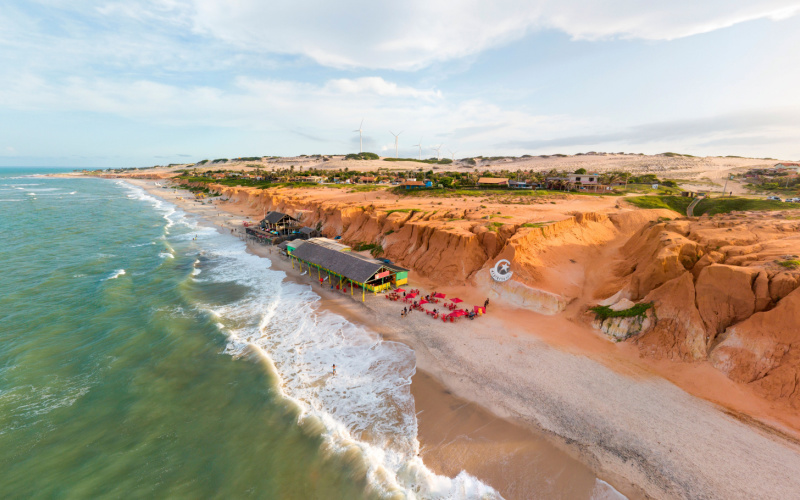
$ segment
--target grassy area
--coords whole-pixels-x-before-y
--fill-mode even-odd
[[[800,260],[787,260],[783,261],[778,261],[777,263],[783,267],[790,269],[795,269],[800,266]]]
[[[668,209],[679,213],[684,216],[688,207],[693,198],[677,196],[639,196],[635,197],[626,198],[626,201],[640,208],[647,209]],[[694,213],[697,214],[697,208]]]
[[[527,228],[540,228],[544,227],[553,223],[553,221],[544,221],[546,222],[527,223],[523,223],[520,227]]]
[[[378,190],[387,189],[387,186],[379,185],[358,185],[353,187],[347,192],[369,192]]]
[[[763,211],[784,210],[796,208],[800,208],[798,205],[785,203],[780,201],[734,197],[725,197],[723,198],[705,198],[698,203],[694,210],[694,215],[697,216],[706,214],[713,215],[735,211]]]
[[[676,195],[683,191],[679,188],[666,186],[662,184],[659,184],[659,188],[654,190],[651,184],[629,184],[626,186],[616,188],[622,193],[640,193],[664,195]]]
[[[488,230],[494,232],[498,232],[496,231],[505,224],[498,222],[497,222],[490,222],[487,226]]]
[[[405,209],[394,209],[386,211],[387,216],[388,215],[392,213],[403,213],[418,212],[422,210],[416,209],[411,209],[407,208]]]
[[[485,188],[451,188],[453,189],[443,188],[407,189],[400,187],[392,188],[392,193],[399,196],[412,197],[430,197],[451,198],[484,197],[488,198],[496,197],[500,200],[517,198],[528,199],[541,198],[551,196],[558,196],[562,197],[568,194],[580,196],[621,196],[622,192],[608,191],[595,193],[589,192],[583,192],[552,190],[523,190],[496,188],[497,189]]]
[[[596,314],[597,319],[603,321],[608,318],[619,317],[629,317],[644,316],[647,310],[653,307],[653,303],[640,303],[642,304],[637,304],[628,309],[617,311],[612,310],[609,306],[597,306],[590,309],[592,311]]]

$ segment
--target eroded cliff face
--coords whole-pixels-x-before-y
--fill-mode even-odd
[[[665,215],[665,211],[630,210],[620,214],[577,213],[563,220],[530,226],[502,222],[502,218],[477,218],[465,210],[416,211],[411,209],[393,209],[389,206],[339,204],[322,200],[313,201],[286,193],[215,185],[214,189],[222,193],[234,203],[242,205],[255,212],[277,210],[299,216],[304,225],[317,228],[327,237],[341,236],[349,245],[360,242],[379,245],[382,249],[381,257],[385,257],[442,284],[453,284],[482,279],[498,259],[505,258],[511,262],[514,275],[507,291],[512,300],[526,303],[534,308],[538,297],[545,297],[551,304],[538,309],[556,313],[580,292],[580,288],[564,286],[555,269],[562,260],[570,264],[568,255],[576,254],[578,248],[588,249],[600,246],[622,235],[628,235],[646,223]]]
[[[651,326],[632,338],[643,354],[650,357],[689,361],[706,359],[734,380],[752,385],[762,395],[771,399],[782,399],[800,408],[800,391],[796,390],[800,373],[800,270],[792,263],[800,253],[800,223],[795,212],[734,214],[649,224],[633,235],[620,251],[617,276],[625,285],[605,303],[614,303],[624,299],[653,304],[655,319]]]
[[[762,396],[800,407],[800,270],[790,263],[800,255],[800,221],[796,212],[752,213],[675,220],[676,213],[657,210],[621,210],[615,213],[576,212],[561,220],[538,224],[496,223],[503,219],[479,217],[467,210],[418,210],[307,199],[284,191],[215,186],[231,200],[256,213],[275,209],[301,217],[303,224],[320,229],[328,238],[339,235],[349,244],[360,242],[380,245],[384,256],[440,284],[474,283],[508,303],[545,314],[581,314],[589,305],[628,306],[638,303],[653,303],[645,318],[608,320],[594,325],[616,339],[635,343],[643,356],[678,361],[708,360],[733,380],[750,385]],[[513,279],[500,283],[490,279],[489,270],[500,259],[510,260]]]

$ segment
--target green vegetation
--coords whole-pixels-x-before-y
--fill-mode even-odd
[[[361,242],[357,242],[351,245],[352,250],[357,251],[364,251],[368,250],[372,251],[381,246],[376,244],[370,243]],[[382,247],[381,250],[382,252]]]
[[[444,159],[438,160],[433,158],[422,160],[410,158],[384,158],[383,161],[393,162],[397,162],[401,161],[406,162],[413,162],[429,164],[451,164],[453,160],[449,159]],[[474,165],[474,159],[473,162]]]
[[[733,211],[764,211],[783,210],[795,208],[791,205],[780,201],[734,197],[725,197],[721,198],[705,198],[698,203],[694,209],[694,215],[697,216],[706,214],[710,215],[714,215],[722,213],[729,213]]]
[[[554,221],[547,221],[545,222],[528,223],[524,223],[520,226],[522,227],[527,228],[541,228],[547,226],[553,222]]]
[[[357,154],[349,154],[345,156],[345,160],[376,160],[380,159],[379,155],[369,152],[364,152]]]
[[[498,232],[496,231],[505,224],[498,222],[497,222],[490,222],[487,226],[488,230],[494,232]]]
[[[783,261],[779,261],[776,263],[780,265],[783,267],[791,269],[795,269],[799,267],[800,267],[800,260],[787,260]]]
[[[396,212],[403,213],[417,212],[419,210],[415,209],[394,209],[386,211],[387,215],[391,214]]]
[[[625,318],[630,317],[644,316],[647,310],[653,307],[653,303],[640,303],[642,304],[637,304],[628,309],[617,311],[612,310],[609,306],[596,306],[589,309],[594,312],[598,320],[603,321],[608,318],[621,317]]]
[[[387,189],[387,186],[376,185],[372,185],[366,184],[368,185],[356,185],[351,188],[348,192],[369,192],[383,189]],[[343,185],[334,185],[338,187]]]
[[[384,250],[380,244],[376,244],[370,251],[371,255],[373,255],[373,257],[376,257],[382,254],[383,254]]]
[[[647,209],[668,209],[679,213],[685,215],[689,204],[693,199],[688,197],[674,196],[642,196],[626,198],[626,201],[640,208]],[[697,214],[697,208],[694,213]]]

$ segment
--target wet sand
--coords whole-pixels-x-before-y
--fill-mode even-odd
[[[800,490],[800,450],[795,443],[728,414],[711,404],[694,397],[654,374],[653,370],[624,357],[622,353],[602,355],[606,347],[586,348],[582,343],[593,336],[586,328],[559,317],[549,317],[504,306],[500,300],[490,306],[490,314],[473,322],[464,319],[453,325],[433,321],[420,312],[402,320],[398,313],[403,304],[372,297],[362,304],[340,293],[334,295],[321,289],[322,307],[343,311],[348,319],[370,326],[386,338],[401,341],[416,351],[418,369],[426,371],[445,391],[444,397],[421,378],[413,383],[422,405],[448,401],[446,408],[459,408],[459,400],[474,401],[489,411],[472,412],[468,405],[452,416],[440,406],[432,423],[420,416],[420,436],[434,470],[452,471],[460,461],[464,468],[512,498],[534,471],[523,465],[537,466],[536,451],[544,439],[629,497],[678,498],[790,498]],[[488,449],[513,451],[514,431],[507,439],[497,434],[480,435],[479,429],[490,429],[497,417],[510,420],[529,433],[511,465],[493,465]],[[240,227],[245,214],[243,207],[225,207],[240,212],[226,215],[215,207],[184,200],[179,205],[228,229]],[[482,301],[479,289],[459,289],[458,294],[469,302]],[[464,427],[441,428],[437,413]],[[581,477],[566,459],[559,458],[565,466],[563,475]],[[274,267],[287,266],[292,277],[289,262],[271,258]],[[571,491],[549,497],[572,498]],[[268,248],[255,245],[254,252],[269,252]],[[477,439],[446,439],[455,436],[473,436]],[[149,191],[159,194],[150,181]],[[472,419],[481,414],[479,426]],[[489,435],[497,440],[487,445]],[[500,451],[495,456],[502,463]]]

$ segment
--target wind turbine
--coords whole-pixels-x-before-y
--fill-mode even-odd
[[[419,143],[416,145],[414,145],[412,146],[419,147],[419,160],[421,160],[421,146],[422,148],[421,142],[422,138],[421,136]]]
[[[457,152],[458,151],[447,150],[451,153],[452,161],[455,162],[455,155]]]
[[[442,147],[442,144],[439,145],[439,146],[435,148],[431,148],[432,150],[437,151],[437,161],[441,159],[440,156],[440,151]]]
[[[363,153],[363,143],[362,132],[363,132],[362,128],[364,119],[362,117],[361,125],[360,123],[359,129],[354,130],[354,132],[358,132],[359,133],[360,145],[360,149],[359,153]]]
[[[390,132],[395,138],[395,143],[396,155],[396,159],[398,156],[398,138],[401,133],[402,135],[402,130],[400,133],[396,134],[390,131]]]

